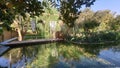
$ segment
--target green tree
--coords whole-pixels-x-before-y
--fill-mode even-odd
[[[9,31],[11,23],[16,22],[14,21],[13,20],[16,15],[20,15],[25,16],[25,13],[28,13],[32,16],[41,14],[43,12],[42,8],[43,9],[40,1],[36,0],[13,0],[7,1],[9,0],[0,0],[0,22],[4,23],[3,24],[3,27],[7,28]],[[21,37],[21,31],[19,28],[18,31],[19,39]],[[18,40],[21,41],[22,39],[22,38]],[[16,23],[18,23],[17,20]]]
[[[94,14],[94,13],[90,8],[86,8],[82,11],[81,12],[76,20],[75,24],[79,27],[82,28],[84,27],[85,22],[90,21],[88,20],[93,20]],[[88,27],[87,27],[85,28],[90,28]]]
[[[98,26],[99,26],[99,22],[97,21],[96,20],[94,14],[95,16],[95,11],[94,13],[91,9],[87,8],[86,9],[82,11],[79,15],[78,19],[76,21],[76,26],[77,26],[82,29],[84,29],[84,31],[87,37],[87,34],[88,36],[90,32],[93,31],[94,28]]]
[[[82,6],[84,6],[88,7],[92,5],[95,1],[96,0],[56,0],[58,1],[54,0],[49,0],[53,2],[52,3],[56,6],[57,6],[58,10],[60,11],[60,15],[59,19],[63,21],[67,26],[66,30],[68,31],[66,32],[68,36],[71,32],[72,31],[74,30],[73,26],[74,27],[76,19],[78,18],[78,12],[79,14],[81,10],[80,10]],[[74,33],[73,31],[72,33]]]
[[[89,8],[87,8],[81,12],[77,20],[76,20],[76,24],[79,25],[79,27],[83,27],[84,26],[84,28],[89,29],[89,28],[91,29],[92,27],[95,28],[95,26],[98,26],[95,30],[97,31],[103,31],[104,30],[105,31],[105,30],[109,30],[110,29],[110,26],[109,25],[113,20],[114,19],[114,14],[112,14],[110,10],[101,10],[96,12],[93,12],[92,10],[89,9]],[[94,24],[91,22],[91,25],[89,25],[90,24],[90,21],[94,21],[95,22],[96,21],[99,24],[99,26],[97,24],[94,23]],[[89,27],[85,27],[85,25]],[[86,22],[86,23],[85,23]],[[92,25],[92,26],[91,26]]]
[[[110,26],[111,30],[118,31],[120,31],[120,15],[118,15],[110,22]]]
[[[42,34],[43,35],[46,37],[49,37],[51,35],[50,32],[50,21],[56,21],[57,22],[59,17],[59,13],[57,9],[53,6],[52,7],[52,3],[48,0],[43,0],[42,3],[42,4],[44,7],[43,11],[44,9],[44,13],[41,14],[43,15],[38,16],[40,17],[36,19],[38,19],[37,26],[37,30],[40,35]],[[45,23],[43,23],[39,22],[41,21]],[[55,30],[58,29],[57,27]],[[57,23],[56,22],[56,24],[57,24]]]
[[[43,10],[43,8],[40,1],[36,0],[9,0],[11,1],[4,0],[0,0],[0,21],[3,22],[3,25],[9,26],[12,22],[14,18],[15,15],[19,14],[23,16],[24,16],[26,12],[30,14],[32,16],[41,14],[43,12],[42,8]]]
[[[80,8],[84,5],[87,7],[91,6],[95,1],[96,0],[58,0],[58,1],[60,4],[60,8],[59,9],[61,14],[60,19],[63,20],[64,23],[67,24],[68,27],[73,27],[76,19],[78,18],[77,15],[80,11]]]
[[[101,10],[103,11],[99,11],[95,12],[94,16],[95,20],[99,22],[100,24],[100,25],[97,30],[99,31],[103,31],[108,30],[110,29],[109,25],[110,23],[114,18],[114,14],[112,14],[110,10]]]

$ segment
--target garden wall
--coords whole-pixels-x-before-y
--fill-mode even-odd
[[[13,31],[9,31],[5,30],[3,31],[3,35],[0,35],[0,42],[7,40],[11,38],[13,38],[18,36],[17,32]]]

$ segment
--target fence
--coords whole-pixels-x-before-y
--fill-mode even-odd
[[[5,30],[4,29],[3,34],[0,35],[0,42],[7,40],[11,38],[16,37],[18,36],[17,32],[13,31],[9,31]]]

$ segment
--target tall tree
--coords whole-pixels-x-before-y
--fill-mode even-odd
[[[91,6],[95,1],[96,0],[57,0],[57,3],[56,0],[49,0],[52,1],[54,3],[59,4],[58,8],[59,8],[61,14],[60,19],[63,20],[64,23],[67,24],[68,27],[73,27],[74,25],[75,20],[77,19],[77,15],[80,11],[80,8],[84,5],[87,7]]]
[[[50,35],[54,37],[55,36],[53,36],[56,29],[57,23],[54,23],[56,22],[57,22],[57,21],[59,17],[58,13],[59,15],[59,13],[57,9],[53,6],[52,2],[51,2],[47,0],[43,0],[42,3],[42,4],[44,7],[44,13],[41,15],[40,15],[39,19],[43,20],[45,23],[45,28],[43,28],[44,30],[45,32],[46,30],[45,34],[46,37],[47,35],[46,34],[48,34],[49,37]],[[51,24],[50,26],[51,22],[54,22],[53,24],[54,24],[54,28],[51,28]],[[37,24],[38,28],[42,28],[38,25]],[[54,30],[53,34],[52,32],[51,29],[52,30]],[[38,24],[40,24],[39,22]],[[40,31],[40,30],[39,29],[39,31]]]
[[[67,30],[66,35],[72,34],[70,33],[74,34],[76,33],[70,31],[74,31],[75,28],[72,28],[75,26],[75,22],[78,17],[78,13],[82,12],[81,11],[82,6],[88,7],[92,5],[96,0],[48,0],[52,2],[55,7],[57,7],[60,13],[60,15],[59,19],[63,21],[63,24],[64,22],[67,26],[66,27],[66,32]]]

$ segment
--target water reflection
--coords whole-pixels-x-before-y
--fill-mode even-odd
[[[52,43],[48,44],[33,46],[12,49],[2,56],[0,58],[0,66],[3,67],[10,67],[14,68],[18,67],[19,68],[23,67],[30,68],[80,68],[85,67],[89,68],[98,67],[120,67],[120,60],[118,60],[120,56],[120,46],[119,44],[115,44],[99,45],[75,45],[67,43]],[[4,63],[1,62],[5,61],[4,62]]]
[[[7,59],[3,61],[8,63],[6,64],[2,65],[4,64],[1,65],[0,63],[0,67],[9,67],[13,68],[20,67],[18,68],[25,67],[27,62],[31,62],[34,58],[38,51],[37,49],[39,48],[36,47],[21,47],[23,48],[18,48],[12,49],[5,54],[1,57],[0,56],[0,61],[4,60],[3,59],[2,57],[4,57],[4,59]]]
[[[9,66],[9,60],[7,58],[1,57],[0,58],[0,67],[4,67]]]

